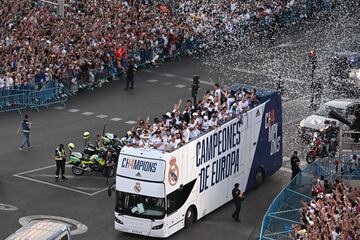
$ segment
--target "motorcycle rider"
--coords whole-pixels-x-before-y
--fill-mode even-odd
[[[60,169],[61,171],[61,175],[63,180],[67,180],[68,179],[64,176],[65,172],[65,171],[66,153],[64,149],[64,145],[60,143],[58,148],[56,148],[55,153],[56,170],[55,179],[57,183],[58,182],[59,176]]]
[[[330,125],[326,129],[324,135],[324,137],[326,141],[326,145],[325,145],[328,156],[330,156],[330,154],[332,154],[334,155],[336,151],[337,142],[339,131],[340,131],[336,121],[331,121]]]
[[[95,142],[96,146],[96,150],[100,150],[104,145],[103,140],[103,138],[101,134],[97,134]]]

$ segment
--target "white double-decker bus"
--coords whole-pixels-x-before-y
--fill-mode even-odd
[[[160,238],[166,238],[181,229],[187,227],[232,199],[231,191],[235,183],[239,183],[241,191],[246,191],[261,184],[264,178],[274,174],[282,165],[282,118],[281,97],[277,92],[258,88],[257,94],[260,104],[246,113],[241,119],[235,118],[229,121],[215,129],[204,134],[175,150],[171,152],[166,152],[155,149],[138,148],[127,146],[123,148],[119,157],[116,180],[115,230]]]

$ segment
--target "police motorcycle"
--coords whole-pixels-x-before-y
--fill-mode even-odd
[[[338,137],[339,131],[337,126],[336,128],[336,122],[332,121],[330,126],[323,128],[318,131],[314,132],[313,137],[313,139],[310,145],[310,148],[306,155],[306,160],[309,165],[319,157],[335,157],[336,152],[337,152],[338,141]],[[326,124],[327,124],[331,122],[326,122]]]
[[[127,139],[126,137],[120,138],[115,135],[111,133],[105,133],[105,134],[102,138],[103,145],[108,148],[113,148],[117,155],[119,155],[122,148],[126,145],[127,145]]]
[[[68,164],[72,165],[71,169],[73,174],[77,176],[81,176],[85,171],[88,172],[93,172],[104,173],[104,170],[106,166],[106,162],[105,158],[108,151],[110,151],[110,150],[106,148],[102,148],[99,152],[90,156],[89,158],[87,154],[86,154],[74,151],[75,149],[75,144],[69,142],[68,147],[70,154]],[[115,174],[116,170],[115,166],[112,166],[109,176],[109,177],[113,177]]]

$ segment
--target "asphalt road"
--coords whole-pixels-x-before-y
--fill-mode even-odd
[[[82,133],[88,130],[93,136],[101,132],[105,123],[107,131],[122,135],[140,118],[160,116],[172,107],[180,98],[184,100],[190,96],[189,88],[194,74],[200,75],[202,81],[201,86],[202,91],[210,87],[209,78],[227,85],[232,82],[269,87],[274,86],[273,79],[280,74],[284,79],[286,90],[283,104],[284,156],[286,161],[293,150],[303,151],[305,147],[297,135],[297,126],[301,119],[308,114],[309,78],[306,51],[311,48],[316,48],[320,52],[318,76],[323,76],[326,72],[326,68],[330,50],[338,49],[352,43],[349,39],[360,34],[355,23],[359,14],[348,14],[344,12],[333,19],[323,20],[316,20],[291,27],[283,30],[279,33],[274,46],[256,42],[246,43],[236,51],[225,50],[221,52],[213,50],[204,56],[188,57],[180,60],[169,62],[158,68],[141,70],[136,73],[135,89],[131,91],[123,91],[125,84],[123,79],[106,84],[101,88],[91,91],[84,91],[71,98],[64,109],[57,106],[30,112],[30,119],[33,123],[33,130],[31,134],[32,149],[24,149],[23,153],[17,149],[22,137],[15,133],[21,118],[18,112],[0,114],[0,240],[5,238],[21,226],[18,222],[21,217],[35,215],[59,216],[74,219],[86,225],[88,229],[86,233],[74,236],[74,239],[145,239],[141,237],[114,231],[114,198],[107,197],[105,180],[99,176],[92,174],[74,178],[67,168],[68,181],[54,182],[54,150],[59,143],[74,142],[79,149],[83,146]],[[271,201],[289,180],[288,162],[284,161],[284,169],[267,179],[262,187],[248,193],[241,212],[242,223],[236,223],[231,220],[232,205],[228,204],[202,219],[190,229],[182,230],[169,239],[185,239],[189,238],[213,240],[218,239],[258,239],[262,218]],[[11,211],[4,211],[1,204],[7,204],[15,206],[17,210]],[[326,97],[332,98],[331,92],[327,90]],[[345,22],[350,29],[344,29]]]

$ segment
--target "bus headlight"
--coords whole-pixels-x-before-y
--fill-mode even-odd
[[[123,222],[119,219],[115,217],[115,219],[116,223],[121,224],[123,224]]]
[[[162,226],[165,224],[160,224],[162,225],[158,225],[151,228],[154,230],[158,230],[164,227]]]

